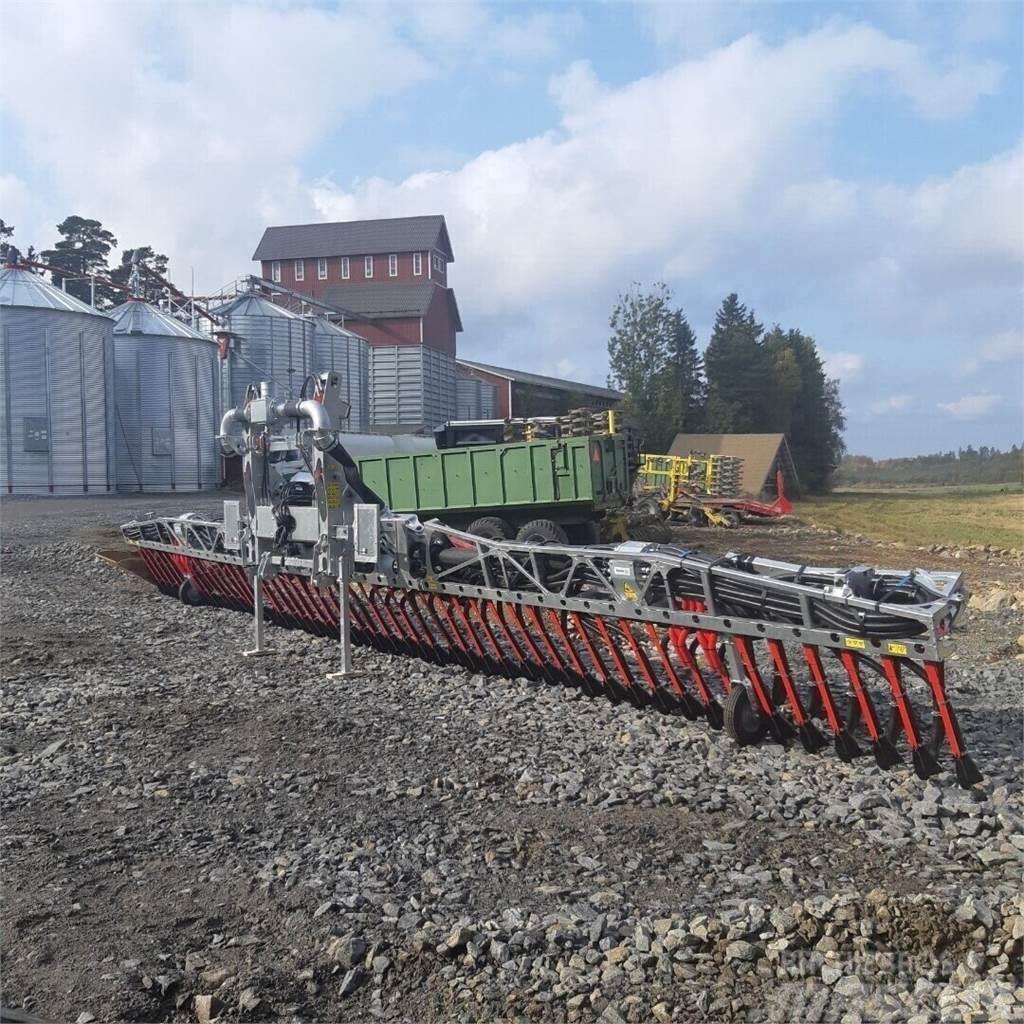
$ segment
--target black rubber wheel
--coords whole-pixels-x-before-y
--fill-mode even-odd
[[[199,606],[205,603],[203,597],[195,587],[190,578],[185,578],[180,585],[178,592],[179,599],[183,604],[191,606]]]
[[[732,528],[738,527],[742,523],[742,518],[739,512],[729,509],[731,510],[723,510],[721,514],[726,519],[727,527]]]
[[[724,727],[727,734],[740,746],[754,745],[763,739],[767,731],[767,723],[756,711],[753,707],[747,687],[741,684],[734,684],[724,704]]]
[[[515,540],[520,543],[539,544],[553,544],[564,545],[568,544],[568,538],[563,528],[558,524],[550,520],[542,519],[536,519],[527,523],[520,528],[516,534]]]
[[[473,521],[467,528],[467,532],[485,539],[500,541],[512,539],[514,532],[513,527],[505,520],[496,516],[484,516]]]
[[[703,510],[697,507],[691,507],[687,513],[687,517],[691,525],[698,527],[702,527],[707,526],[707,520]]]
[[[638,515],[643,515],[662,518],[664,514],[658,498],[650,497],[641,500],[635,507],[635,510]]]

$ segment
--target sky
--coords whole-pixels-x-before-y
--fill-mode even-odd
[[[608,316],[618,294],[634,283],[666,282],[705,345],[721,299],[735,290],[763,323],[810,333],[841,383],[849,451],[883,457],[986,444],[1004,446],[1024,440],[1024,112],[1022,2],[891,0],[876,3],[632,2],[487,3],[482,0],[352,3],[6,0],[0,46],[0,217],[15,227],[15,245],[48,248],[67,214],[97,218],[128,248],[148,244],[170,256],[171,277],[206,294],[258,269],[250,258],[266,225],[443,213],[456,255],[450,273],[466,329],[457,342],[464,357],[596,383],[606,382]]]

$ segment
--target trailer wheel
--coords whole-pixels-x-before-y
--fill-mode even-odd
[[[742,517],[738,511],[731,509],[721,510],[722,516],[726,519],[728,528],[734,528],[739,526],[742,521]]]
[[[474,520],[468,527],[467,532],[485,539],[500,541],[512,539],[514,532],[513,527],[505,520],[496,516],[485,516]]]
[[[752,705],[747,687],[741,684],[734,684],[724,704],[724,727],[728,736],[740,746],[754,745],[764,738],[767,730],[767,723],[756,711]]]
[[[568,544],[568,538],[563,528],[553,521],[544,519],[535,519],[522,526],[518,531],[515,538],[517,542],[533,544],[555,544],[564,545]]]

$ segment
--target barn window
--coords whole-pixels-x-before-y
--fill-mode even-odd
[[[413,274],[416,276],[421,276],[422,272],[422,254],[416,251],[413,255]]]
[[[388,271],[390,277],[396,277],[398,274],[398,258],[397,254],[390,254],[388,258]]]
[[[432,258],[434,268],[439,271],[445,271],[445,261],[440,255],[434,254]]]
[[[368,279],[373,277],[373,256],[366,256],[364,259],[364,277]]]
[[[296,282],[300,282],[304,280],[304,261],[300,260],[294,260],[294,279]]]
[[[341,258],[341,278],[347,280],[350,276],[350,264],[349,257],[345,256]]]
[[[318,280],[326,280],[327,276],[327,258],[318,258],[317,264],[318,276]]]
[[[278,283],[281,281],[281,266],[279,261],[273,261],[271,264],[271,278],[273,282]]]

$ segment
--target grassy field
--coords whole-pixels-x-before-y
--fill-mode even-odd
[[[879,540],[904,542],[913,544],[980,545],[989,544],[998,548],[1024,549],[1024,486],[1006,484],[892,489],[860,487],[836,492],[826,497],[797,502],[794,513],[806,521]]]

